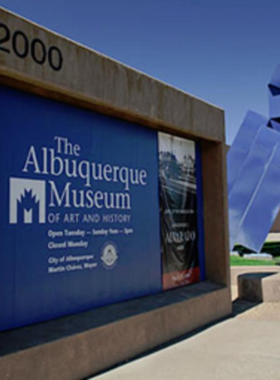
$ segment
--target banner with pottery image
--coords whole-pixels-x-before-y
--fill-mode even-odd
[[[200,281],[199,258],[197,197],[196,160],[196,151],[195,142],[166,134],[160,132],[159,137],[159,167],[160,201],[161,237],[161,243],[163,274],[163,289],[168,289]]]

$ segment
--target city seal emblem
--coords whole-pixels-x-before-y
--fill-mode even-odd
[[[110,269],[114,268],[118,259],[117,250],[117,248],[115,244],[111,242],[108,242],[103,246],[102,251],[101,259],[105,268]]]

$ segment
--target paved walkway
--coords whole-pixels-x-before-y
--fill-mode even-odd
[[[280,380],[280,303],[270,304],[266,303],[253,307],[224,322],[220,323],[197,334],[192,337],[150,355],[134,361],[94,378],[98,380],[181,380],[270,380]],[[247,303],[237,302],[234,311],[239,312],[244,308],[252,306]]]
[[[232,303],[234,307],[234,316],[199,333],[166,348],[95,377],[96,380],[207,380],[280,380],[280,303],[269,303],[257,304],[236,300]]]
[[[267,237],[266,242],[280,242],[280,233],[269,233]]]

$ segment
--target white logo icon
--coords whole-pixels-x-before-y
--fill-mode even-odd
[[[115,265],[118,258],[117,251],[117,247],[112,243],[106,243],[104,247],[103,247],[101,259],[102,260],[104,265],[109,269],[113,268]]]
[[[10,178],[10,224],[23,223],[27,224],[34,223],[45,223],[46,217],[45,187],[45,181],[35,180],[16,178]]]

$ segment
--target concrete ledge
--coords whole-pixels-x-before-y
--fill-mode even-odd
[[[280,273],[280,266],[232,266],[230,269],[231,282],[230,280],[231,285],[237,285],[238,281],[238,277],[243,274],[254,273]]]
[[[208,282],[198,284],[135,300],[98,309],[72,316],[0,334],[0,366],[1,380],[36,380],[40,379],[49,380],[69,380],[83,379],[158,346],[206,324],[230,314],[231,310],[231,305],[228,288]]]
[[[266,272],[259,273],[249,273],[238,276],[238,292],[239,298],[251,301],[262,302],[280,302],[280,273]]]

